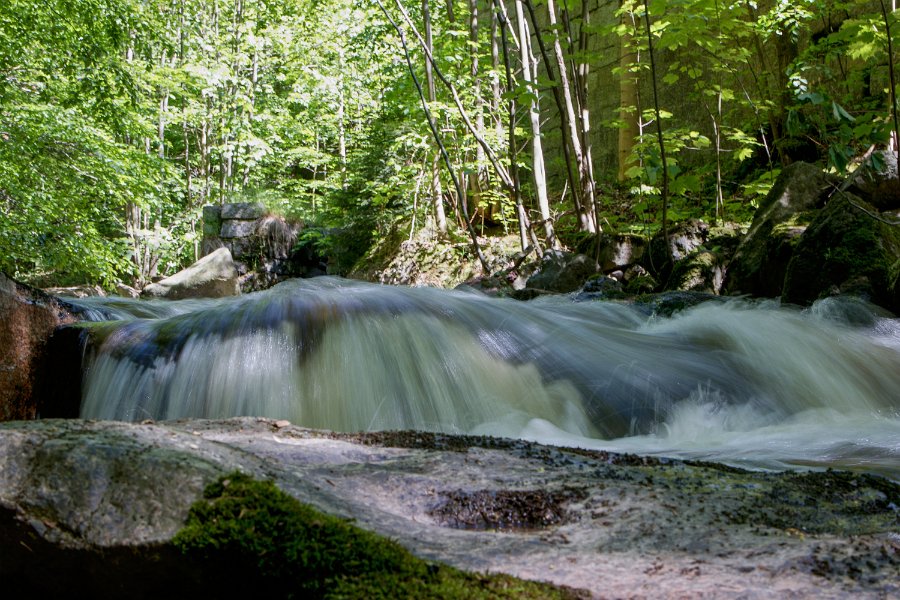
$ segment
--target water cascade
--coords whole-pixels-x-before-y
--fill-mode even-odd
[[[705,303],[667,318],[651,316],[639,306],[598,302],[574,303],[569,297],[546,298],[526,303],[488,298],[474,292],[386,287],[329,278],[285,282],[265,292],[216,301],[149,302],[97,299],[78,301],[93,325],[85,355],[81,417],[126,420],[260,416],[285,419],[302,426],[343,431],[410,429],[517,437],[562,445],[721,461],[755,467],[830,466],[873,471],[900,480],[900,320],[880,315],[875,308],[852,299],[828,299],[806,310],[738,300]]]

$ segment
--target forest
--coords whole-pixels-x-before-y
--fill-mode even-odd
[[[202,206],[243,201],[263,202],[270,212],[305,224],[301,238],[330,257],[329,270],[344,274],[374,243],[398,232],[473,242],[475,261],[480,236],[512,233],[525,251],[577,246],[600,232],[652,232],[689,217],[745,224],[781,169],[794,161],[817,162],[841,176],[898,138],[896,63],[899,24],[896,0],[492,0],[263,0],[6,0],[0,11],[0,271],[36,285],[143,283],[178,270],[200,257]]]

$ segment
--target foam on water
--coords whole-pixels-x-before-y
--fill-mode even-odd
[[[900,479],[900,327],[897,320],[859,301],[828,300],[806,310],[738,301],[704,304],[669,318],[650,318],[633,306],[605,303],[573,303],[565,297],[529,303],[491,299],[469,292],[394,288],[324,278],[284,283],[266,292],[220,301],[148,303],[116,301],[114,310],[91,301],[97,319],[122,319],[113,331],[105,327],[86,354],[82,417],[129,420],[254,415],[288,419],[303,426],[347,431],[405,429],[511,436],[564,445],[729,462],[761,467],[836,466],[872,470]]]

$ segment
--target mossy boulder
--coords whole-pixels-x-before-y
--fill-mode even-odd
[[[721,289],[724,276],[724,266],[717,255],[713,252],[706,250],[701,250],[690,255],[675,265],[668,286],[675,289],[717,293]]]
[[[787,167],[782,171],[769,193],[759,207],[747,235],[736,251],[727,268],[726,292],[732,294],[740,293],[766,297],[775,297],[781,295],[788,265],[801,236],[815,216],[817,210],[823,206],[836,183],[834,179],[823,172],[820,166],[799,162]]]
[[[188,559],[202,566],[202,587],[209,594],[233,595],[236,591],[279,598],[432,598],[436,599],[565,598],[585,597],[572,591],[542,583],[528,582],[504,575],[469,574],[451,567],[417,558],[397,543],[356,527],[349,522],[320,512],[286,494],[269,481],[259,481],[238,472],[220,479],[206,488],[203,499],[192,506],[186,525],[174,538],[173,543]]]
[[[625,269],[639,262],[644,255],[648,242],[644,236],[634,234],[620,233],[618,234],[602,234],[594,240],[594,244],[600,244],[599,252],[597,252],[598,261],[603,271],[608,272],[618,269]],[[585,253],[592,254],[597,250],[593,245],[586,245],[591,246],[584,249]]]
[[[527,282],[527,288],[537,290],[562,293],[574,292],[582,287],[586,281],[597,274],[600,266],[591,258],[585,255],[558,251],[546,251],[541,262],[540,271],[530,277]]]
[[[896,312],[900,307],[897,302],[895,266],[900,259],[900,228],[890,224],[880,217],[876,209],[852,194],[842,193],[833,198],[811,223],[797,245],[787,269],[782,299],[791,303],[808,304],[817,299],[840,293],[860,296]]]
[[[710,225],[696,218],[672,225],[668,229],[668,238],[665,242],[662,231],[657,232],[650,241],[648,248],[641,259],[641,265],[667,288],[672,288],[667,283],[672,275],[675,265],[696,251],[706,243],[710,234]]]

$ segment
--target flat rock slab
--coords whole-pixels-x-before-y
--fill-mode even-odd
[[[443,561],[466,570],[495,571],[587,589],[600,598],[711,597],[756,597],[879,598],[900,595],[900,486],[878,477],[847,473],[758,473],[724,467],[557,448],[519,441],[414,432],[341,434],[304,429],[279,421],[244,418],[221,421],[187,421],[139,424],[52,420],[0,424],[0,577],[22,580],[45,547],[60,547],[72,552],[109,554],[114,548],[163,547],[180,526],[206,484],[235,469],[275,481],[283,490],[325,512],[354,519],[357,525],[395,539],[421,557]]]

